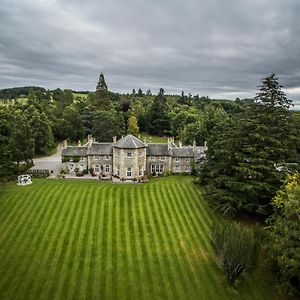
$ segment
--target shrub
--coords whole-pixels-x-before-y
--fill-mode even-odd
[[[214,223],[211,229],[211,238],[218,259],[218,263],[224,271],[230,285],[234,286],[237,279],[245,270],[250,271],[256,267],[261,241],[261,232],[257,229],[247,228],[237,224],[232,223],[218,224]]]

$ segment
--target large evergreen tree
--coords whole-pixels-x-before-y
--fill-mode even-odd
[[[161,87],[158,94],[155,98],[152,104],[148,113],[149,131],[150,133],[159,135],[168,134],[170,130],[170,119],[169,115],[170,109],[167,102],[166,98],[164,94],[164,91]]]
[[[105,81],[104,75],[101,73],[97,84],[96,89],[94,100],[94,106],[98,108],[98,109],[105,110],[110,108],[110,101],[108,88]]]
[[[288,109],[291,104],[282,91],[275,74],[262,80],[260,88],[254,101],[247,104],[243,112],[234,116],[227,125],[216,127],[209,142],[207,160],[202,169],[200,180],[210,184],[209,197],[215,207],[228,214],[233,214],[238,210],[244,210],[268,215],[272,213],[271,199],[282,182],[284,175],[279,169],[290,157],[293,150],[289,149],[290,143],[286,133],[290,130],[290,113]]]

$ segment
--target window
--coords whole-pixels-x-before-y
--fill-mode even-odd
[[[99,165],[96,165],[94,169],[95,174],[96,173],[99,173],[100,169]]]
[[[105,165],[105,172],[108,173],[110,172],[110,165]]]
[[[159,158],[163,161],[165,160],[165,156],[161,156],[163,157]]]
[[[178,172],[180,171],[180,166],[175,166],[175,171]]]
[[[127,177],[131,177],[132,176],[131,167],[127,167]]]
[[[186,166],[185,169],[186,172],[190,172],[190,167],[188,166]]]
[[[105,157],[105,160],[109,160],[110,158],[109,154],[108,156],[107,154]]]
[[[132,155],[132,153],[131,152],[127,152],[127,157],[131,157]]]
[[[153,173],[160,174],[164,172],[164,165],[160,164],[152,164],[151,167],[151,173]]]
[[[176,162],[179,162],[179,158],[177,156],[175,159]]]
[[[187,163],[188,162],[190,161],[190,158],[187,158],[185,159]]]
[[[120,171],[119,166],[115,167],[117,168],[116,173],[117,176],[120,176]]]

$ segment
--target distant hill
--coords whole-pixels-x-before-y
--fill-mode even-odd
[[[30,91],[37,91],[46,92],[46,89],[42,87],[34,86],[27,86],[23,87],[17,87],[1,89],[0,92],[0,99],[15,99],[24,97],[28,97]]]

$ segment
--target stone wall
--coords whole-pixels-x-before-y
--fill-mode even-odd
[[[129,178],[128,173],[128,168],[131,168],[131,174],[130,178],[139,178],[143,176],[146,169],[146,148],[134,149],[125,149],[113,148],[113,173],[121,178]],[[130,157],[129,154],[127,154],[130,153]]]
[[[95,173],[95,174],[100,175],[98,174],[103,173],[109,176],[113,173],[113,157],[110,155],[89,155],[88,158],[88,162],[89,168],[93,168]],[[109,172],[107,172],[106,167],[108,164],[109,166]],[[101,167],[102,165],[102,169]]]

